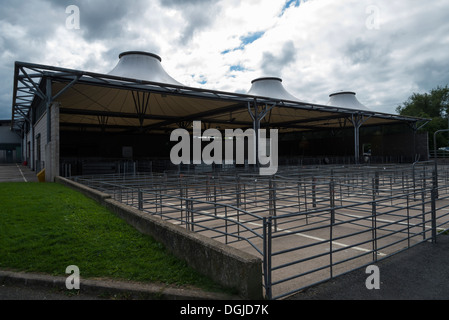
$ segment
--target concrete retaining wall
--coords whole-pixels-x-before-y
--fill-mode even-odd
[[[158,241],[164,244],[169,251],[179,258],[184,260],[194,269],[226,287],[236,289],[241,297],[245,299],[263,299],[262,278],[262,260],[255,256],[231,247],[214,240],[172,224],[114,200],[107,194],[89,188],[85,186],[61,177],[57,177],[56,182],[66,185],[97,201],[138,230],[143,233],[151,236]]]

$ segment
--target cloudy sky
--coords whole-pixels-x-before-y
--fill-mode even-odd
[[[152,52],[161,56],[163,67],[173,78],[187,86],[245,93],[251,88],[251,80],[265,76],[282,77],[285,88],[299,99],[313,103],[326,104],[330,94],[342,90],[354,91],[361,102],[374,111],[391,113],[413,93],[424,93],[435,87],[449,85],[449,1],[391,0],[224,0],[218,1],[196,0],[132,0],[128,1],[108,0],[2,0],[0,15],[0,119],[11,119],[11,111],[14,61],[22,61],[102,73],[107,73],[113,69],[121,52],[135,50]],[[71,11],[69,5],[79,8],[79,19],[76,11]]]

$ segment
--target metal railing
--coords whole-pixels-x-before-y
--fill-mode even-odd
[[[73,179],[92,188],[111,194],[114,199],[170,222],[261,257],[263,261],[263,282],[267,299],[281,299],[316,284],[376,262],[426,241],[436,241],[437,235],[449,228],[449,167],[440,166],[436,178],[433,162],[419,162],[412,165],[281,167],[275,177],[263,177],[241,171],[202,174],[154,173],[123,175],[81,176]]]

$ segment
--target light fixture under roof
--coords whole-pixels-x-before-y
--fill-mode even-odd
[[[182,86],[182,84],[177,81],[168,74],[164,69],[161,64],[162,59],[157,55],[152,53],[139,51],[127,51],[129,52],[124,52],[119,55],[119,61],[115,68],[108,74],[110,75],[128,78],[161,83]]]
[[[282,79],[275,77],[262,77],[252,81],[252,86],[247,94],[257,96],[292,101],[301,101],[289,93],[284,87],[282,83]]]
[[[340,91],[342,92],[337,92],[332,94],[329,96],[330,98],[327,104],[328,106],[339,107],[348,109],[359,110],[369,111],[370,110],[366,106],[359,102],[359,101],[356,96],[356,93],[351,91]]]

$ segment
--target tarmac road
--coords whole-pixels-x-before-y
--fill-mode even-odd
[[[449,300],[449,235],[439,235],[436,243],[426,242],[381,261],[375,265],[379,268],[380,289],[367,289],[366,281],[372,274],[366,272],[366,268],[358,270],[312,288],[289,298],[291,300]]]
[[[25,167],[19,164],[2,164],[0,167],[0,182],[38,182],[37,174],[29,169],[28,167]]]
[[[103,300],[96,295],[76,294],[70,295],[70,294],[58,292],[57,290],[44,288],[26,287],[21,286],[17,285],[6,285],[2,284],[4,285],[0,285],[0,300],[62,300]]]

